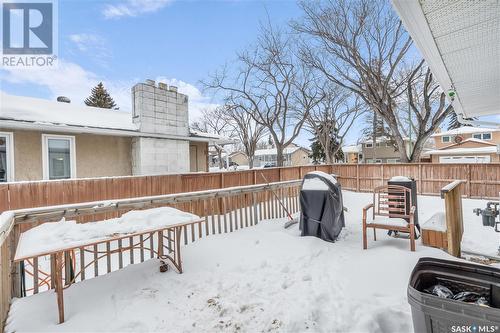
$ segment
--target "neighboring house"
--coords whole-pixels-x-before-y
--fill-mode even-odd
[[[233,162],[239,165],[248,165],[248,159],[245,153],[237,151],[230,154],[229,157],[230,162]]]
[[[292,144],[285,148],[283,153],[284,155],[284,166],[298,166],[307,165],[311,163],[309,155],[312,153],[308,149],[298,146]],[[262,167],[266,165],[271,166],[276,166],[277,160],[277,153],[276,148],[271,148],[267,149],[259,149],[255,151],[254,163],[254,167]]]
[[[0,110],[0,181],[9,181],[138,175],[175,173],[194,171],[208,171],[208,145],[213,143],[224,144],[224,138],[191,131],[188,126],[188,97],[178,92],[176,87],[161,84],[157,85],[150,79],[145,83],[136,84],[132,89],[132,113],[27,97],[14,96],[1,93]]]
[[[355,164],[362,163],[363,159],[362,148],[362,144],[357,144],[359,145],[351,145],[343,147],[342,146],[342,151],[344,155],[344,163],[353,163]]]
[[[376,139],[375,147],[372,139],[366,139],[361,142],[361,152],[363,159],[362,163],[400,163],[400,156],[399,151],[397,151],[393,142],[388,138],[384,137],[380,137]],[[408,151],[410,148],[410,141],[408,138],[404,138],[405,143]]]
[[[452,130],[433,134],[435,142],[435,149],[428,152],[433,163],[481,163],[500,162],[498,147],[500,143],[500,129],[469,127],[463,127]]]

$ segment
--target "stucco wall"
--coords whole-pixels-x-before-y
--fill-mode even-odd
[[[239,165],[248,165],[248,159],[245,154],[241,153],[238,153],[231,155],[230,158],[231,161],[236,163]]]
[[[190,171],[193,172],[201,172],[199,171],[208,172],[208,143],[204,142],[190,142]]]
[[[389,159],[400,158],[400,155],[398,151],[395,151],[394,147],[389,147],[385,146],[385,143],[382,143],[383,146],[379,147],[371,148],[366,148],[364,143],[362,147],[363,160],[372,159],[373,159],[375,155],[375,159],[380,159],[385,160],[389,158]]]
[[[76,174],[77,178],[108,176],[116,176],[131,175],[131,139],[124,137],[105,136],[86,134],[75,134],[76,163]],[[43,179],[42,155],[42,134],[55,134],[66,135],[68,134],[53,132],[43,132],[2,129],[0,131],[15,133],[14,134],[15,181],[28,180],[39,180]]]
[[[294,152],[291,156],[291,166],[297,166],[308,165],[310,164],[308,152],[302,149],[298,149],[298,150]]]

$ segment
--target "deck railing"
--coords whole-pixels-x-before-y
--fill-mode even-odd
[[[5,322],[12,297],[21,297],[53,288],[52,272],[53,260],[50,256],[46,258],[40,257],[32,262],[12,263],[20,233],[42,223],[84,217],[88,220],[97,220],[109,215],[118,216],[127,211],[164,206],[174,207],[203,217],[203,222],[193,223],[184,227],[181,234],[182,243],[186,245],[209,235],[233,232],[256,224],[265,219],[286,217],[286,211],[292,214],[299,210],[298,196],[301,180],[287,181],[193,192],[72,204],[16,210],[3,213],[0,234],[0,246],[1,263],[0,270],[1,296],[0,319]],[[152,236],[149,240],[138,236],[127,240],[112,241],[102,244],[101,248],[93,248],[89,250],[82,248],[65,254],[65,285],[107,273],[120,269],[129,264],[137,263],[154,257],[153,251],[143,250],[145,242],[153,247],[153,243],[159,241]],[[125,254],[117,249],[127,249]],[[101,259],[95,260],[98,253]]]

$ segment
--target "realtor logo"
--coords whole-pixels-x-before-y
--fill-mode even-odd
[[[54,1],[47,0],[43,1],[33,0],[29,2],[12,0],[10,1],[2,1],[2,65],[9,67],[34,67],[53,66],[56,59],[55,53],[56,31],[56,5]]]

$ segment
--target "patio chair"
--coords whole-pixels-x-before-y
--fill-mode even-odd
[[[375,242],[376,240],[376,229],[381,229],[409,233],[410,247],[411,251],[415,251],[415,234],[414,217],[415,207],[411,201],[411,190],[405,187],[396,185],[384,185],[374,189],[372,203],[363,208],[363,249],[367,249],[367,229],[372,227]],[[372,218],[367,220],[367,211],[372,208]],[[409,211],[406,207],[410,207]]]

